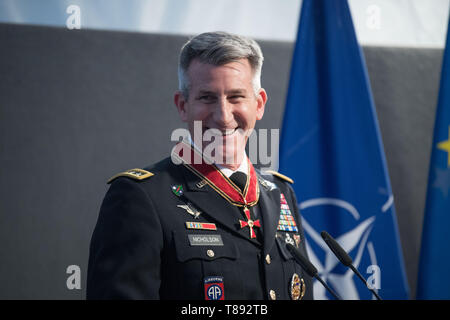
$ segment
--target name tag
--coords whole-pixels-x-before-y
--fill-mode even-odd
[[[221,235],[200,235],[188,234],[189,241],[191,246],[222,246],[224,245],[222,240]]]

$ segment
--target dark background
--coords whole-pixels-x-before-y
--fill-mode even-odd
[[[0,299],[84,299],[89,245],[101,202],[107,189],[106,181],[114,174],[127,169],[146,166],[168,155],[171,148],[170,137],[172,130],[182,126],[173,103],[173,94],[177,87],[177,60],[180,47],[188,38],[183,36],[87,30],[0,24]],[[363,47],[384,144],[395,202],[402,246],[409,284],[414,298],[429,161],[443,50],[435,49]],[[269,96],[264,119],[258,123],[258,128],[280,128],[288,82],[293,43],[259,41],[265,57],[262,82]],[[68,265],[80,265],[82,278],[81,290],[69,290],[66,285]]]

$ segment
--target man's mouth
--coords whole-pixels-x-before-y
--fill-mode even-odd
[[[205,131],[207,130],[214,129],[212,133],[214,134],[218,133],[219,130],[221,134],[223,136],[229,136],[235,133],[239,128],[239,127],[234,128],[224,129],[213,128],[205,127]]]

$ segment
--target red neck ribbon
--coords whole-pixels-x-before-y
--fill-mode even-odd
[[[259,187],[257,181],[257,176],[254,167],[247,158],[249,171],[247,175],[247,180],[246,185],[243,191],[218,169],[216,165],[207,163],[200,153],[191,146],[181,141],[174,149],[175,157],[182,161],[187,168],[202,179],[224,198],[235,206],[248,207],[255,205],[258,201],[259,197]]]

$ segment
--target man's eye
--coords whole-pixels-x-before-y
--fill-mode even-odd
[[[199,100],[208,101],[213,101],[214,99],[214,97],[209,95],[204,95],[206,96],[201,96],[200,95]]]
[[[238,100],[243,99],[246,97],[242,95],[235,95],[228,98],[231,100]]]

